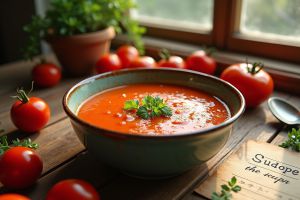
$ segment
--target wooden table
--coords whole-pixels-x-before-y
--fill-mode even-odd
[[[8,134],[9,139],[30,137],[35,142],[41,146],[37,151],[43,159],[44,164],[43,175],[34,186],[22,191],[11,191],[7,190],[1,186],[0,193],[9,192],[18,192],[27,195],[35,200],[39,200],[44,199],[46,193],[52,185],[60,180],[70,178],[78,178],[86,180],[95,186],[104,200],[127,199],[133,200],[138,199],[160,199],[164,200],[173,199],[196,200],[205,198],[193,193],[194,188],[204,180],[227,157],[238,148],[237,147],[245,141],[251,139],[279,144],[288,137],[286,133],[290,129],[279,123],[272,115],[268,109],[266,103],[255,109],[251,110],[247,110],[235,125],[233,132],[224,148],[214,157],[205,164],[177,177],[165,180],[149,181],[128,177],[92,158],[88,152],[78,140],[62,107],[62,96],[72,85],[80,80],[76,78],[65,78],[57,87],[46,89],[37,89],[31,94],[40,97],[48,102],[52,110],[51,118],[47,126],[38,133],[30,135],[17,130],[10,120],[10,108],[14,101],[10,96],[14,95],[14,92],[17,87],[24,86],[30,88],[31,79],[30,78],[32,63],[26,62],[17,62],[0,66],[0,127],[5,130],[0,135]],[[274,92],[273,96],[278,96],[287,99],[300,109],[300,98],[295,96],[280,92]],[[49,59],[55,61],[54,56],[49,56]]]

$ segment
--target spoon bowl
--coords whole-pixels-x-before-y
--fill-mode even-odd
[[[300,111],[294,106],[285,100],[278,97],[271,97],[270,99],[269,97],[268,104],[269,108],[275,117],[280,121],[286,124],[291,125],[299,125],[300,123]]]

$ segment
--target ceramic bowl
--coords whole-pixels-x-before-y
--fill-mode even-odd
[[[163,178],[177,175],[195,167],[205,162],[211,158],[223,147],[231,133],[233,124],[243,113],[245,106],[244,98],[238,90],[228,83],[210,75],[184,70],[161,68],[145,69],[123,70],[97,75],[86,79],[73,86],[65,95],[63,99],[63,107],[70,119],[73,127],[81,142],[87,147],[88,151],[96,156],[101,161],[127,174],[138,177],[149,178]],[[149,83],[172,84],[192,88],[206,92],[219,98],[228,105],[231,113],[231,118],[224,122],[218,125],[197,131],[175,135],[155,136],[133,135],[116,132],[97,127],[89,123],[78,118],[76,114],[79,107],[85,100],[93,95],[109,88],[136,83]]]

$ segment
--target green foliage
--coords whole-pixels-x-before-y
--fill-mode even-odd
[[[19,140],[17,137],[17,139],[12,141],[12,145],[9,145],[7,141],[7,136],[4,136],[0,137],[0,156],[6,151],[12,147],[15,147],[19,146],[31,148],[33,149],[37,149],[39,147],[38,144],[32,142],[30,138],[25,139],[23,140]]]
[[[168,117],[172,116],[172,111],[170,107],[168,107],[160,97],[154,97],[147,95],[149,96],[144,97],[142,101],[142,105],[140,107],[139,105],[139,101],[135,100],[130,100],[125,102],[124,107],[125,110],[137,110],[137,112],[136,114],[143,119],[149,119],[151,118],[163,116]]]
[[[129,110],[138,109],[139,105],[139,101],[137,100],[129,100],[125,102],[124,107],[125,110]]]
[[[236,192],[236,193],[240,191],[241,191],[241,187],[238,185],[236,185],[237,181],[236,177],[232,177],[230,181],[228,181],[228,184],[225,184],[221,185],[221,187],[222,189],[220,194],[213,192],[211,196],[212,200],[228,200],[232,199],[232,196],[231,191]]]
[[[51,0],[50,8],[46,13],[45,17],[33,16],[31,23],[24,27],[24,31],[28,33],[29,37],[28,43],[26,49],[24,49],[24,54],[25,58],[30,59],[38,53],[40,40],[50,36],[67,36],[86,33],[101,30],[112,25],[114,27],[117,33],[121,33],[124,29],[127,33],[129,38],[142,53],[143,51],[143,44],[141,40],[141,36],[145,31],[145,29],[139,26],[137,22],[131,19],[129,15],[129,9],[136,7],[132,0]]]
[[[300,152],[300,127],[297,131],[294,127],[291,132],[288,133],[288,139],[286,141],[279,145],[281,147],[291,149],[295,151]]]

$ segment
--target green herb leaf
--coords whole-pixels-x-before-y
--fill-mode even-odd
[[[98,31],[111,26],[119,33],[126,32],[130,42],[134,44],[142,55],[144,51],[144,45],[141,37],[145,32],[145,28],[140,26],[139,25],[138,21],[132,19],[131,15],[129,13],[130,9],[135,8],[136,5],[134,0],[90,0],[86,1],[82,0],[51,0],[49,8],[44,16],[33,16],[31,22],[22,29],[28,34],[28,42],[23,52],[25,59],[31,59],[40,53],[40,41],[46,38],[50,38],[54,36],[67,36]]]
[[[3,136],[1,137],[0,138],[0,155],[1,155],[6,151],[12,147],[20,146],[25,147],[31,148],[33,149],[37,149],[39,147],[38,144],[32,142],[30,138],[29,138],[22,140],[17,139],[12,141],[12,145],[9,145],[7,140],[7,136]]]
[[[143,119],[149,119],[150,117],[150,116],[146,107],[144,106],[140,106],[137,111],[137,115]]]
[[[1,156],[4,152],[10,148],[7,141],[7,136],[2,136],[0,139],[0,154]]]
[[[229,184],[231,187],[236,184],[237,180],[235,176],[231,178],[230,183],[232,184]]]
[[[139,101],[137,100],[129,100],[125,102],[124,109],[127,110],[131,110],[138,109],[139,105]]]
[[[232,196],[231,191],[236,192],[236,193],[240,191],[241,191],[241,187],[238,185],[236,185],[237,181],[236,177],[232,177],[231,180],[228,181],[228,185],[225,184],[221,185],[221,187],[222,189],[220,194],[216,193],[218,192],[213,192],[211,195],[212,200],[228,200],[232,199]]]
[[[222,186],[220,187],[226,191],[230,191],[230,189],[227,185],[223,184],[225,185],[220,185]]]
[[[143,105],[139,106],[139,101],[135,100],[130,100],[125,102],[124,106],[124,110],[133,110],[137,109],[137,113],[136,114],[143,119],[149,119],[151,118],[163,116],[168,117],[172,116],[172,112],[171,108],[167,106],[164,102],[162,98],[158,97],[153,97],[149,95],[148,95],[142,99],[142,104]]]
[[[172,116],[172,112],[171,108],[167,106],[163,106],[160,110],[161,110],[163,116],[169,117]]]
[[[234,186],[231,190],[235,192],[237,192],[241,191],[241,187],[237,185],[238,186]]]
[[[39,147],[38,144],[32,142],[30,138],[27,138],[23,140],[22,141],[17,138],[17,139],[12,141],[13,146],[19,146],[26,147],[34,149],[37,149]]]
[[[279,145],[281,147],[290,149],[295,151],[300,152],[300,127],[297,131],[294,127],[291,132],[288,133],[288,139],[286,141]]]

